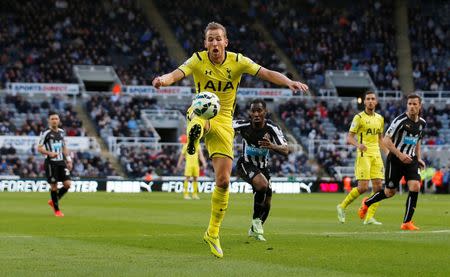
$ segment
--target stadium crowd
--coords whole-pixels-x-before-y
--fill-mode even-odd
[[[165,44],[154,27],[149,25],[134,1],[92,1],[40,0],[24,2],[12,1],[3,3],[0,15],[0,80],[3,87],[6,82],[43,82],[68,83],[73,82],[72,66],[77,64],[98,65],[113,65],[120,78],[124,84],[143,85],[149,85],[148,77],[157,72],[162,72],[173,68],[174,64],[169,58]]]
[[[449,73],[450,63],[450,53],[448,50],[450,46],[450,33],[448,15],[450,8],[450,4],[445,1],[434,1],[432,4],[427,1],[417,0],[410,2],[409,13],[409,32],[411,44],[411,49],[413,65],[413,76],[416,89],[431,91],[450,90],[450,77]]]
[[[212,2],[195,0],[189,1],[175,0],[177,1],[156,1],[160,11],[164,14],[166,19],[170,23],[174,33],[180,43],[188,56],[195,52],[204,50],[204,28],[210,21],[224,22],[227,31],[227,35],[229,42],[228,50],[246,55],[257,63],[265,67],[285,73],[286,73],[286,65],[277,57],[271,44],[267,42],[258,30],[251,24],[254,20],[246,14],[236,1],[220,1]],[[273,87],[273,85],[252,76],[244,75],[239,86],[244,87]]]
[[[254,17],[258,16],[265,25],[282,49],[286,52],[309,85],[317,89],[323,87],[325,83],[325,70],[365,70],[369,72],[378,89],[391,90],[400,90],[397,68],[395,36],[393,24],[384,18],[393,18],[393,3],[386,1],[364,1],[352,2],[348,1],[347,5],[343,2],[319,1],[308,1],[300,3],[287,1],[252,1],[247,12]]]
[[[0,135],[37,136],[47,127],[47,119],[49,110],[54,110],[59,112],[62,125],[65,126],[66,135],[71,136],[85,136],[85,131],[81,122],[73,108],[73,105],[60,95],[55,95],[48,100],[35,100],[29,101],[27,97],[23,95],[18,95],[6,94],[0,98],[0,105],[2,108],[0,112]]]
[[[43,156],[37,153],[35,145],[27,153],[19,153],[14,147],[10,146],[8,147],[4,146],[0,148],[0,175],[15,175],[24,178],[41,178],[45,177],[44,160]],[[101,157],[99,153],[94,153],[91,151],[72,152],[73,160],[73,169],[71,174],[74,178],[81,177],[86,177],[113,176],[117,175],[110,162],[102,157]]]
[[[354,116],[358,111],[353,103],[344,104],[340,103],[331,104],[324,101],[316,100],[296,99],[298,100],[290,100],[279,106],[279,116],[285,123],[287,127],[297,139],[306,148],[313,151],[319,162],[328,174],[333,176],[336,172],[333,168],[337,166],[351,166],[354,158],[354,151],[349,151],[346,147],[345,135],[348,130]],[[422,116],[427,122],[427,126],[424,141],[424,145],[442,145],[450,143],[449,138],[445,136],[442,130],[450,130],[449,124],[450,104],[438,107],[432,104],[428,105],[424,105]],[[385,129],[395,117],[404,112],[404,106],[401,101],[393,103],[380,103],[381,107],[378,111],[385,119]],[[446,164],[441,164],[436,160],[430,160],[430,165],[435,167],[446,166]],[[312,142],[313,149],[308,148]]]
[[[86,109],[97,126],[100,136],[106,140],[108,136],[121,137],[155,137],[156,135],[155,131],[147,128],[145,126],[141,121],[141,110],[146,109],[160,109],[155,98],[143,97],[115,97],[108,95],[98,95],[90,97],[88,101],[86,101]]]

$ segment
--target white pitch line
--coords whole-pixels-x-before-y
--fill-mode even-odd
[[[31,238],[34,236],[24,235],[0,235],[0,239],[5,238]]]
[[[390,234],[423,234],[444,233],[450,233],[450,229],[444,229],[444,230],[416,231],[381,231],[377,232],[371,231],[367,232],[363,231],[347,232],[332,232],[312,233],[314,232],[306,233],[288,233],[293,235],[295,234],[300,235],[306,235],[327,236],[325,235],[334,236],[339,236],[360,235],[369,235]],[[287,233],[275,233],[278,234],[288,235]]]

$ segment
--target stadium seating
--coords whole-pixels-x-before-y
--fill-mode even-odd
[[[284,103],[279,106],[279,114],[298,141],[302,142],[303,146],[310,152],[309,154],[316,158],[328,174],[332,175],[336,174],[336,167],[346,167],[349,174],[354,174],[352,169],[355,156],[354,149],[347,145],[346,140],[346,134],[353,118],[357,111],[352,103],[343,104],[338,101],[331,101],[327,102],[318,100],[291,100]],[[424,145],[439,145],[450,144],[449,134],[450,130],[448,115],[450,110],[450,104],[438,108],[432,104],[424,104],[424,110],[422,116],[427,122],[427,126],[424,141]],[[381,107],[378,111],[385,117],[385,130],[395,117],[404,112],[404,102],[400,101],[392,103],[388,102],[380,101]],[[431,164],[440,167],[440,161],[436,161],[430,160]]]
[[[0,135],[25,135],[38,136],[47,126],[48,111],[57,111],[60,115],[61,124],[65,127],[67,136],[84,136],[85,132],[82,126],[81,120],[77,117],[77,113],[73,109],[72,103],[60,95],[55,95],[48,99],[40,97],[27,97],[24,95],[12,95],[8,94],[0,96]]]
[[[0,79],[2,86],[7,82],[42,82],[69,83],[75,81],[72,72],[72,66],[78,64],[113,65],[124,84],[147,85],[151,83],[151,76],[170,70],[174,65],[167,54],[167,50],[157,31],[149,25],[144,17],[133,1],[62,1],[40,0],[24,3],[12,1],[2,4],[2,12],[0,16]]]
[[[263,39],[259,32],[253,29],[251,24],[254,20],[247,15],[237,3],[227,2],[208,2],[195,0],[193,1],[156,1],[160,11],[164,14],[167,22],[171,24],[172,29],[178,40],[188,55],[204,49],[204,29],[209,22],[214,21],[224,24],[227,30],[229,41],[228,50],[241,53],[247,56],[256,62],[268,68],[280,71],[285,72],[286,67],[275,54],[271,45]],[[240,85],[242,87],[273,87],[273,85],[253,77],[244,75]]]
[[[26,97],[26,95],[14,95],[2,93],[0,99],[0,135],[5,136],[39,136],[42,131],[48,127],[47,120],[49,110],[55,111],[60,114],[61,126],[66,132],[66,136],[85,136],[85,131],[80,120],[77,115],[70,100],[60,95],[55,95],[50,98],[40,95],[34,95],[34,97]],[[44,157],[38,153],[34,145],[29,149],[25,151],[18,150],[11,146],[5,145],[0,149],[0,175],[17,175],[23,177],[43,177],[45,172],[43,167]],[[110,163],[101,156],[99,152],[93,151],[87,152],[73,152],[74,169],[72,175],[81,177],[104,176],[116,175]]]
[[[280,46],[292,60],[297,69],[310,86],[316,89],[324,87],[325,79],[324,74],[326,70],[365,70],[369,72],[378,89],[399,89],[396,55],[395,33],[392,22],[385,18],[393,18],[393,3],[386,1],[360,1],[356,2],[348,1],[333,2],[329,1],[308,1],[300,3],[295,1],[270,1],[252,1],[248,13],[257,14]]]
[[[31,149],[29,153],[21,153],[12,147],[0,148],[0,176],[5,175],[15,175],[24,178],[41,178],[45,177],[44,161],[44,157],[36,152],[38,151]],[[99,153],[95,153],[91,152],[73,152],[73,163],[72,178],[84,177],[113,176],[118,175],[115,171],[108,160],[105,160]]]
[[[448,12],[450,9],[450,4],[446,1],[435,1],[431,3],[421,0],[409,1],[409,32],[411,44],[411,49],[413,65],[413,76],[416,89],[433,91],[444,90],[450,90],[450,77],[449,73],[450,63],[450,53],[448,49],[450,46],[450,37],[449,30],[450,22],[448,18]]]

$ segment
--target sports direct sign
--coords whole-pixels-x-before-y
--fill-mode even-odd
[[[160,96],[164,95],[169,96],[192,96],[192,88],[190,87],[175,86],[163,87],[157,89],[152,86],[128,86],[124,87],[124,94],[135,95],[141,95]],[[278,89],[256,88],[238,88],[238,96],[243,97],[290,97],[294,96],[291,90],[287,89]]]
[[[171,86],[169,87],[162,87],[159,89],[154,88],[156,87],[150,86],[127,86],[123,89],[125,94],[136,95],[148,95],[152,96],[161,95],[186,96],[190,96],[192,95],[192,91],[190,87]]]
[[[76,84],[65,84],[43,83],[7,83],[7,90],[11,93],[15,94],[16,93],[49,93],[70,94],[79,94],[79,86]]]

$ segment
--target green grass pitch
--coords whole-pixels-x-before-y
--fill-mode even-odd
[[[99,192],[90,194],[82,193],[70,193],[62,200],[61,209],[67,215],[63,218],[55,218],[47,204],[49,193],[0,193],[0,276],[280,276],[450,276],[450,195],[420,195],[414,219],[421,230],[417,232],[400,231],[400,225],[403,217],[406,195],[398,195],[382,202],[376,216],[378,220],[384,222],[383,226],[364,226],[356,213],[361,199],[356,200],[347,210],[347,223],[339,224],[336,217],[335,205],[343,199],[344,194],[322,194],[274,195],[271,214],[265,226],[265,236],[268,242],[259,242],[247,237],[252,208],[252,194],[231,194],[229,207],[221,231],[221,241],[225,257],[219,260],[211,255],[208,246],[201,240],[208,223],[210,207],[210,195],[201,195],[202,199],[198,201],[183,201],[180,194],[167,193],[113,194]]]

